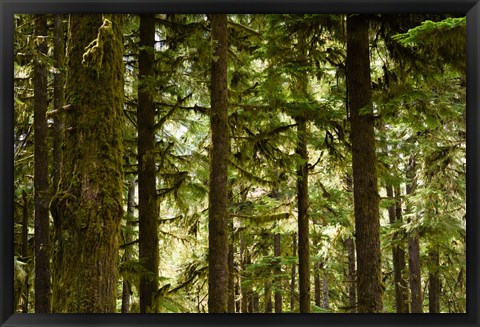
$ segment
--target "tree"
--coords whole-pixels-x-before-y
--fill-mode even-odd
[[[367,16],[361,15],[349,15],[347,19],[347,79],[348,107],[350,111],[353,177],[354,189],[355,228],[357,257],[357,279],[358,313],[371,312],[381,312],[383,308],[382,297],[381,274],[380,232],[379,211],[379,197],[377,189],[376,161],[375,148],[374,121],[372,102],[369,50],[369,20]]]
[[[227,19],[225,14],[216,14],[211,16],[212,39],[215,45],[214,56],[211,69],[211,102],[210,117],[212,144],[210,155],[209,204],[208,226],[209,230],[209,251],[208,262],[209,266],[208,287],[208,308],[210,313],[225,313],[228,309],[228,299],[227,295],[228,285],[228,250],[227,213],[228,203],[227,180],[227,166],[230,149],[227,122],[227,107],[228,103],[227,92]]]
[[[159,263],[158,230],[158,210],[156,186],[155,142],[155,110],[153,102],[153,75],[155,32],[155,18],[153,14],[145,14],[140,16],[140,27],[139,79],[137,119],[138,131],[138,169],[139,191],[139,256],[140,262],[144,268],[144,272],[140,280],[140,313],[156,312],[155,295],[158,289],[158,267]]]
[[[62,313],[98,313],[115,312],[116,304],[118,273],[118,242],[119,226],[122,215],[122,189],[123,173],[122,162],[123,91],[124,69],[122,60],[123,54],[123,39],[121,31],[122,17],[117,15],[97,15],[93,14],[81,15],[74,14],[69,16],[68,62],[67,60],[66,101],[68,105],[65,120],[65,148],[59,189],[51,200],[51,211],[61,236],[54,255],[56,274],[57,278],[53,282],[53,312]]]
[[[34,123],[35,161],[34,174],[35,196],[35,313],[46,313],[50,312],[50,265],[49,252],[50,248],[49,233],[49,212],[48,208],[50,199],[48,176],[47,121],[46,117],[47,107],[47,68],[45,62],[45,57],[47,53],[47,19],[45,15],[35,15],[35,34],[37,45],[37,54],[34,64]]]
[[[404,272],[406,268],[405,253],[403,246],[401,245],[403,237],[398,233],[394,233],[393,238],[392,252],[394,275],[395,295],[396,313],[409,313],[408,296],[408,287],[406,279],[404,277]],[[394,187],[391,185],[387,185],[386,191],[388,198],[396,200],[389,206],[388,211],[390,224],[398,224],[402,223],[402,213],[400,187],[395,187],[395,196],[394,193]]]
[[[409,277],[411,296],[411,313],[423,313],[423,298],[421,286],[421,273],[420,252],[419,227],[414,227],[408,235],[408,254],[409,252],[408,260],[410,277]],[[406,174],[409,181],[406,188],[406,194],[411,195],[416,190],[416,181],[415,177],[416,173],[416,167],[415,156],[410,156]],[[418,219],[414,218],[409,221],[416,224]]]

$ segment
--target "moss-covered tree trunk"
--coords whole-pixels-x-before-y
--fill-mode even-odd
[[[140,313],[155,312],[154,298],[158,288],[159,251],[158,244],[158,208],[156,192],[155,139],[155,111],[153,103],[153,80],[154,72],[153,68],[154,58],[155,26],[155,19],[153,14],[140,15],[140,26],[139,79],[137,119],[138,125],[138,170],[139,192],[139,255],[140,261],[144,268],[144,272],[140,278]]]
[[[65,148],[59,189],[51,201],[51,211],[60,234],[55,245],[56,252],[54,258],[56,273],[53,282],[53,313],[100,313],[115,312],[116,306],[118,275],[118,244],[119,226],[122,216],[122,197],[123,169],[122,165],[123,111],[124,96],[123,92],[124,70],[123,61],[123,41],[121,29],[121,16],[92,14],[83,15],[75,14],[69,17],[69,28],[66,91],[66,102],[69,106],[65,119]]]
[[[369,18],[363,15],[349,15],[347,19],[347,74],[348,106],[351,113],[351,129],[352,159],[354,190],[354,202],[357,260],[357,279],[358,313],[370,313],[381,312],[383,308],[381,280],[380,226],[379,219],[379,197],[377,189],[377,182],[374,125],[374,118],[371,103],[372,92],[371,85],[369,49]]]
[[[211,16],[212,39],[215,45],[214,58],[211,68],[211,102],[210,119],[212,138],[212,145],[210,157],[209,202],[209,215],[208,219],[209,237],[209,247],[208,262],[209,266],[208,287],[208,303],[209,313],[225,313],[228,309],[228,250],[227,215],[228,204],[227,181],[227,163],[230,150],[229,146],[227,106],[228,101],[227,94],[227,19],[225,14],[215,14]]]
[[[35,15],[35,27],[36,49],[37,51],[34,63],[34,73],[33,77],[34,89],[34,187],[35,214],[34,212],[35,239],[34,251],[35,257],[35,313],[46,313],[50,312],[50,301],[51,297],[50,282],[50,255],[49,251],[50,247],[49,234],[49,203],[50,199],[49,188],[48,157],[49,150],[47,146],[47,134],[48,130],[46,117],[47,107],[47,70],[43,56],[47,56],[47,17],[44,15]]]

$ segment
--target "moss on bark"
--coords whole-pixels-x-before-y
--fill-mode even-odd
[[[56,226],[56,232],[61,234],[56,240],[54,258],[55,279],[53,285],[53,312],[68,312],[95,313],[115,312],[115,304],[118,274],[118,243],[119,225],[122,215],[122,191],[123,170],[122,166],[123,86],[123,45],[121,29],[121,17],[116,15],[103,16],[96,14],[89,15],[70,15],[69,28],[66,91],[66,102],[73,108],[66,113],[65,122],[65,148],[59,188],[51,203],[51,210]],[[101,58],[91,55],[91,51],[86,49],[94,39],[102,54]]]

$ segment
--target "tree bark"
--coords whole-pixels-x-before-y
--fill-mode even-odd
[[[355,243],[352,237],[349,237],[346,241],[348,256],[348,279],[349,285],[348,289],[349,295],[349,301],[350,313],[356,313],[356,281],[355,258]]]
[[[355,254],[355,241],[353,237],[349,237],[346,241],[347,252],[348,260],[348,270],[347,275],[349,286],[348,285],[349,301],[349,310],[352,314],[357,312],[357,292],[356,294],[357,286],[357,282],[355,262],[356,261]],[[351,195],[353,191],[353,183],[352,177],[349,173],[345,175],[346,191]]]
[[[296,263],[293,263],[291,269],[291,275],[290,296],[290,311],[294,313],[295,307],[295,288],[296,268]],[[292,236],[292,256],[295,257],[297,256],[297,241],[296,234],[295,232]]]
[[[304,161],[300,166],[297,172],[297,186],[298,208],[298,246],[299,268],[299,287],[300,297],[299,304],[301,313],[308,313],[311,311],[310,304],[310,262],[309,223],[309,216],[308,209],[309,205],[308,190],[308,161],[307,142],[306,138],[307,130],[306,119],[303,117],[296,117],[297,127],[297,131],[299,139],[297,146],[297,152]]]
[[[122,216],[123,150],[123,86],[124,76],[122,22],[120,15],[70,14],[69,29],[66,92],[66,101],[70,106],[65,118],[65,147],[59,189],[51,201],[51,212],[60,235],[54,258],[56,270],[53,288],[53,313],[114,313],[116,308],[118,273],[118,246],[119,226]]]
[[[134,218],[135,196],[135,186],[136,184],[134,180],[131,180],[129,184],[127,196],[127,210],[125,232],[124,243],[127,244],[133,241],[133,237],[132,237],[134,225],[133,222]],[[121,313],[129,313],[130,311],[132,290],[132,282],[128,279],[124,275],[122,285],[122,300]],[[131,247],[126,247],[125,250],[123,260],[125,262],[130,262],[133,258],[134,253]]]
[[[321,295],[322,291],[321,287],[320,270],[320,264],[315,264],[314,271],[314,298],[315,304],[317,307],[321,307]]]
[[[273,309],[272,296],[272,286],[271,281],[267,281],[265,284],[265,297],[264,302],[265,306],[264,311],[266,313],[272,313]]]
[[[440,275],[438,270],[440,265],[438,248],[436,249],[431,249],[429,252],[429,258],[430,262],[429,267],[429,282],[428,286],[429,296],[429,313],[440,313],[440,298],[441,292]]]
[[[408,236],[409,267],[410,276],[409,281],[410,281],[411,299],[411,313],[423,313],[423,299],[421,285],[421,270],[420,257],[419,234],[418,228],[414,228]],[[415,159],[411,156],[407,169],[407,178],[409,181],[406,188],[406,195],[412,195],[416,187],[415,176]]]
[[[239,239],[240,245],[239,243],[240,261],[240,272],[239,276],[243,276],[245,274],[246,266],[247,259],[246,258],[247,256],[245,246],[245,242],[244,238],[243,231],[241,231],[239,236],[240,240]],[[248,288],[244,285],[242,283],[242,279],[240,280],[241,288],[241,312],[243,313],[247,313],[248,311]]]
[[[399,289],[401,292],[401,303],[403,303],[403,307],[401,307],[402,313],[409,313],[409,293],[408,278],[406,275],[406,254],[405,250],[403,246],[399,246],[397,254],[398,254],[398,270],[401,274],[399,278]],[[402,222],[402,209],[401,190],[399,185],[394,187],[395,203],[395,216],[397,222]],[[405,241],[403,234],[401,238]]]
[[[46,117],[47,107],[47,68],[43,56],[47,56],[47,19],[45,15],[35,15],[35,35],[37,44],[36,48],[37,54],[34,63],[34,73],[33,77],[34,89],[34,190],[35,212],[34,216],[35,236],[35,313],[49,313],[51,309],[50,302],[51,298],[50,281],[50,264],[49,217],[49,203],[50,199],[49,188],[48,158],[47,137],[48,130]]]
[[[209,263],[208,292],[209,296],[208,303],[209,313],[224,313],[228,311],[228,275],[227,208],[228,201],[227,192],[227,163],[230,150],[229,146],[227,106],[228,101],[227,96],[227,22],[225,14],[215,14],[211,16],[212,36],[215,46],[214,54],[215,58],[212,62],[211,71],[211,106],[210,119],[212,138],[212,147],[210,155],[209,208],[209,252],[208,259]]]
[[[374,119],[371,101],[372,94],[371,85],[369,49],[369,18],[363,15],[349,15],[347,19],[347,74],[348,106],[350,110],[353,178],[354,182],[354,203],[357,258],[357,279],[358,313],[374,313],[383,311],[381,279],[380,232],[379,213],[379,197],[377,188]]]
[[[234,254],[235,250],[234,243],[234,229],[233,220],[231,217],[229,225],[230,227],[228,251],[228,313],[235,313],[235,273]]]
[[[322,273],[322,295],[323,293],[322,300],[322,307],[323,309],[328,310],[329,308],[329,291],[328,282],[325,270],[323,270]]]
[[[63,118],[62,108],[65,106],[64,97],[64,73],[63,73],[65,57],[64,32],[63,19],[63,14],[56,14],[54,17],[54,58],[56,70],[54,77],[54,109],[59,111],[53,118],[53,195],[57,192],[59,183],[62,158],[61,144],[63,143]]]
[[[28,199],[27,192],[23,189],[22,196],[23,205],[22,210],[22,256],[24,260],[28,260],[29,255],[28,234],[28,228],[30,217],[29,206],[30,204]],[[28,313],[29,293],[29,270],[27,265],[26,269],[27,275],[25,279],[24,292],[22,310],[23,313]]]
[[[401,235],[395,233],[392,238],[392,254],[394,274],[394,285],[395,293],[396,313],[408,313],[408,295],[406,292],[407,287],[406,281],[403,277],[403,272],[405,268],[405,253],[402,247],[395,243],[401,242]],[[388,212],[390,225],[401,221],[401,208],[400,206],[398,218],[397,215],[396,205],[401,206],[401,203],[389,205]],[[393,200],[394,198],[393,185],[386,185],[386,193],[388,198]],[[400,200],[400,195],[398,195],[398,200]]]
[[[274,289],[275,309],[275,313],[282,313],[283,311],[282,295],[281,288],[281,260],[281,237],[279,233],[275,233],[274,236],[274,255],[277,260],[277,262],[274,268],[274,276],[275,274],[274,283]]]
[[[138,106],[137,116],[138,126],[138,177],[139,201],[138,205],[139,217],[139,259],[144,268],[144,272],[140,277],[140,313],[157,312],[155,295],[158,289],[159,260],[158,235],[158,220],[159,212],[156,191],[155,139],[155,110],[153,102],[152,81],[154,73],[155,18],[153,14],[141,14],[140,19],[140,32],[139,73]]]

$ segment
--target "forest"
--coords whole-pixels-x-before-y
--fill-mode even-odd
[[[466,313],[466,16],[437,14],[21,14],[14,16],[14,308],[20,313]]]

